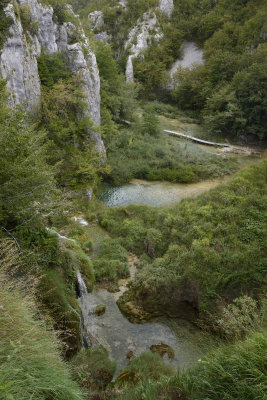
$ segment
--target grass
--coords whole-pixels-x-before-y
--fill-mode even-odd
[[[223,157],[215,154],[187,141],[183,141],[168,135],[162,132],[155,136],[140,132],[138,124],[130,129],[121,131],[113,138],[108,146],[108,162],[111,167],[111,172],[104,177],[106,181],[115,185],[119,185],[129,182],[132,178],[151,180],[149,181],[163,180],[172,182],[187,183],[195,182],[206,179],[217,178],[228,174],[236,169],[237,163],[231,156]],[[175,119],[176,124],[175,129],[177,129],[177,124],[182,124],[185,130],[185,126],[195,130],[200,130],[199,126],[194,124],[183,124]],[[163,128],[170,127],[166,123]],[[165,117],[160,118],[161,122]]]
[[[171,376],[174,372],[173,368],[165,363],[161,357],[158,354],[150,352],[145,352],[139,356],[134,358],[130,363],[120,374],[116,379],[115,383],[117,387],[134,386],[146,383],[150,381],[155,381],[159,380],[163,376]],[[134,391],[136,390],[130,390],[130,392]]]
[[[26,297],[20,293],[13,287],[2,281],[0,276],[1,285],[0,302],[1,307],[0,312],[0,399],[7,400],[27,400],[31,399],[40,400],[80,400],[84,398],[80,389],[76,383],[71,379],[71,372],[67,364],[62,361],[59,354],[58,343],[53,332],[47,330],[43,321],[37,317],[36,305],[30,296]]]
[[[141,395],[143,400],[167,400],[171,399],[182,400],[245,400],[261,400],[266,399],[267,382],[266,379],[266,360],[264,357],[267,347],[266,331],[261,333],[255,333],[245,340],[232,345],[225,345],[209,354],[195,365],[182,374],[177,374],[169,378],[163,377],[158,382],[154,381],[136,387],[133,393],[131,388],[123,394],[122,398],[126,400],[139,400]]]

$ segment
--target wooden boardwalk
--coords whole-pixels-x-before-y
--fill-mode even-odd
[[[164,130],[164,132],[174,135],[190,140],[201,144],[213,146],[220,147],[230,147],[230,145],[229,144],[217,143],[209,141],[204,140],[187,135],[182,133],[168,130]]]

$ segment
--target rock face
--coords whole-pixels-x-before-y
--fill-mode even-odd
[[[103,12],[101,11],[95,11],[91,13],[90,13],[88,17],[90,30],[95,33],[94,39],[98,41],[106,42],[110,41],[112,37],[105,31],[101,31],[101,27],[104,25],[104,21]]]
[[[197,48],[196,44],[192,42],[184,41],[183,44],[183,58],[181,59],[176,60],[173,64],[169,72],[170,80],[168,84],[168,88],[170,89],[174,89],[175,87],[173,78],[179,67],[192,69],[194,65],[202,65],[204,64],[203,55],[203,50],[198,48]]]
[[[0,58],[0,72],[3,78],[8,78],[7,87],[11,94],[9,100],[9,104],[13,107],[19,104],[26,102],[31,109],[39,102],[41,92],[38,71],[37,60],[40,50],[39,42],[32,48],[28,43],[24,34],[20,19],[16,17],[13,5],[9,3],[6,8],[6,16],[11,17],[14,22],[10,28],[10,36],[4,45]]]
[[[174,7],[173,0],[160,0],[159,5],[159,9],[164,13],[170,18]]]
[[[133,58],[135,58],[145,50],[149,45],[153,39],[158,40],[162,38],[162,34],[158,26],[157,27],[158,22],[157,18],[154,12],[148,12],[143,15],[143,18],[137,21],[137,25],[131,30],[129,34],[128,39],[125,44],[125,49],[130,49],[131,54],[128,58],[126,68],[126,82],[134,82],[133,62]]]
[[[7,78],[7,88],[10,93],[9,104],[14,107],[20,104],[26,104],[30,110],[38,108],[41,94],[41,87],[38,72],[37,58],[40,56],[42,49],[51,54],[58,51],[64,51],[67,55],[72,72],[80,76],[83,83],[83,91],[86,96],[86,101],[88,106],[85,111],[85,115],[89,115],[91,119],[96,125],[100,125],[100,82],[99,73],[95,56],[92,51],[78,20],[77,21],[78,28],[68,21],[62,24],[55,23],[53,19],[54,11],[52,7],[39,4],[37,0],[17,0],[17,6],[24,5],[28,6],[31,13],[31,17],[38,28],[36,33],[32,33],[24,30],[19,16],[16,15],[14,5],[9,3],[5,9],[6,15],[12,18],[13,22],[10,28],[10,36],[4,44],[0,57],[0,72],[3,78]],[[89,134],[94,142],[99,153],[104,155],[105,151],[103,142],[99,134],[90,130]],[[80,42],[72,44],[73,38],[73,32],[77,29],[79,29]]]
[[[102,26],[104,23],[103,12],[101,11],[93,11],[95,12],[91,12],[88,17],[89,21],[90,27],[92,30],[102,27]]]

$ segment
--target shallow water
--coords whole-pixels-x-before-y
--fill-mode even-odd
[[[163,358],[169,363],[174,367],[185,368],[198,359],[201,355],[201,350],[194,341],[188,340],[188,336],[197,334],[200,331],[192,325],[185,321],[176,322],[175,328],[176,334],[172,328],[159,320],[156,322],[149,322],[142,324],[132,324],[122,315],[116,303],[118,293],[110,293],[104,289],[95,290],[91,293],[87,293],[82,289],[81,292],[80,302],[84,320],[84,326],[92,345],[103,345],[109,352],[110,358],[116,361],[117,365],[117,373],[128,364],[127,353],[132,350],[135,356],[139,355],[145,351],[149,351],[151,345],[156,344],[163,343],[172,347],[175,355],[174,359]],[[100,304],[106,305],[106,311],[101,317],[94,314],[95,307]],[[84,285],[81,277],[79,277],[81,289]]]
[[[209,180],[191,184],[174,184],[166,182],[152,182],[140,180],[132,180],[131,183],[122,186],[106,188],[99,197],[108,207],[121,206],[126,206],[132,204],[140,204],[154,206],[170,205],[178,202],[187,197],[194,197],[211,189],[218,185],[223,180]]]

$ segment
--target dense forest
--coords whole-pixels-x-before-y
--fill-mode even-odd
[[[237,399],[262,400],[266,395],[266,279],[266,186],[267,164],[265,157],[267,118],[267,3],[262,0],[174,0],[171,14],[167,15],[156,0],[37,0],[7,0],[0,3],[0,357],[0,400],[80,400],[85,399],[168,400]],[[85,316],[82,302],[85,291],[87,296],[100,292],[121,294],[116,301],[121,313],[134,325],[164,321],[187,324],[206,338],[205,347],[200,358],[182,370],[167,360],[174,358],[174,350],[162,343],[136,354],[129,348],[127,365],[119,368],[111,350],[86,332],[86,318],[96,318],[108,312],[106,305],[100,304]],[[160,206],[134,204],[110,207],[100,198],[103,190],[128,187],[136,180],[173,185],[182,189],[208,182],[215,186],[201,195]],[[37,104],[32,107],[25,100],[17,101],[22,91],[12,76],[20,72],[20,62],[6,75],[8,48],[20,41],[26,55],[22,70],[31,72],[23,81],[28,102],[35,79],[29,64],[35,67],[40,92]],[[186,42],[194,43],[203,53],[203,63],[176,69],[170,86],[170,70],[174,62],[183,59]],[[129,41],[133,29],[147,21],[155,17],[156,25],[150,29],[148,42],[138,54],[132,54],[138,39],[138,33]],[[166,134],[164,130],[180,131],[196,138],[223,143],[228,150],[197,145]],[[56,29],[57,51],[35,43],[46,39],[40,29]],[[134,81],[125,78],[128,59],[133,56]],[[45,19],[51,12],[51,26],[36,17],[39,9],[45,9]],[[92,13],[98,11],[102,22],[92,26]],[[100,122],[88,111],[88,107],[101,117]],[[103,138],[105,152],[98,149]],[[100,81],[99,96],[94,92]],[[104,32],[105,40],[96,39]],[[85,86],[85,69],[89,77]]]

